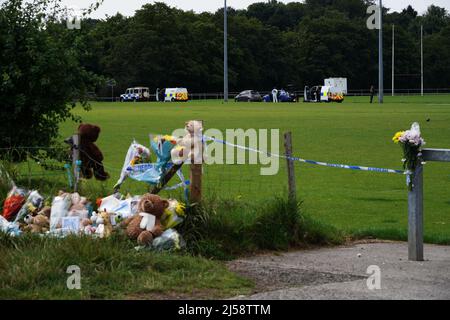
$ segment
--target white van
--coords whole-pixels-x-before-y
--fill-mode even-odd
[[[181,102],[185,102],[189,100],[188,91],[186,88],[167,88],[166,90],[165,88],[164,101],[167,102],[173,102],[177,101]]]
[[[335,88],[341,93],[345,95],[349,94],[348,93],[347,84],[347,78],[330,78],[324,80],[324,86],[328,86],[334,88]]]
[[[139,101],[149,101],[150,97],[150,92],[148,87],[136,87],[134,88],[128,88],[125,93],[120,96],[120,100],[121,102],[132,101],[136,102]]]

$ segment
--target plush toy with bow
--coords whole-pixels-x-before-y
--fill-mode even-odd
[[[122,222],[122,226],[126,228],[126,233],[129,238],[137,241],[140,246],[147,246],[151,245],[154,239],[160,236],[163,232],[163,227],[161,223],[161,219],[165,211],[169,206],[169,202],[156,195],[146,194],[141,199],[138,206],[139,209],[138,214]]]

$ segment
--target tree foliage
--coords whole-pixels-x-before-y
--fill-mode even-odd
[[[351,89],[362,89],[377,84],[378,52],[377,32],[366,28],[367,8],[374,1],[364,0],[307,0],[303,3],[295,2],[286,4],[274,0],[267,2],[254,3],[245,10],[229,9],[229,39],[230,89],[236,91],[246,89],[269,90],[274,86],[294,85],[299,89],[306,85],[319,84],[326,77],[337,76],[348,77]],[[176,86],[185,86],[194,92],[221,92],[223,87],[223,9],[213,13],[197,14],[191,11],[184,11],[158,3],[145,5],[131,17],[117,15],[101,21],[85,32],[93,52],[93,71],[118,80],[119,91],[131,86],[144,85],[152,88]],[[397,88],[419,88],[420,81],[420,24],[424,25],[425,34],[426,86],[448,87],[448,73],[439,72],[450,55],[448,48],[450,19],[448,11],[432,5],[422,17],[409,5],[402,12],[387,12],[385,19],[385,67],[387,78],[391,71],[391,25],[396,24],[396,58]]]
[[[58,124],[69,118],[74,119],[71,111],[77,101],[81,102],[84,107],[88,107],[86,99],[87,92],[95,88],[98,78],[85,68],[82,64],[83,56],[88,50],[83,39],[77,31],[67,29],[66,25],[60,22],[56,13],[59,7],[53,2],[36,0],[32,2],[27,2],[20,0],[8,0],[1,5],[0,12],[0,118],[2,122],[0,129],[0,148],[24,146],[49,146],[58,134]]]
[[[61,0],[34,0],[31,4],[22,0],[7,0],[0,8],[0,114],[3,121],[0,131],[0,147],[23,145],[48,145],[57,134],[59,122],[73,117],[71,111],[78,100],[86,107],[86,95],[98,81],[97,74],[117,82],[116,93],[132,86],[147,86],[153,89],[185,85],[192,92],[221,92],[223,87],[223,11],[198,13],[180,10],[159,2],[143,5],[131,18],[118,14],[100,20],[90,19],[82,21],[82,30],[68,30],[58,18],[48,14],[50,8]],[[350,89],[365,89],[377,84],[378,54],[377,31],[366,29],[367,7],[375,2],[371,0],[310,0],[285,4],[274,0],[252,4],[245,10],[229,9],[229,68],[230,90],[237,91],[247,89],[266,90],[291,85],[299,89],[306,85],[317,85],[327,77],[348,77]],[[432,6],[422,15],[409,6],[400,12],[390,12],[387,8],[384,23],[385,63],[386,83],[390,84],[391,62],[391,24],[396,26],[396,88],[420,88],[420,29],[423,24],[425,35],[425,87],[448,87],[450,80],[450,15],[444,8]],[[110,95],[110,87],[97,86],[97,95]]]

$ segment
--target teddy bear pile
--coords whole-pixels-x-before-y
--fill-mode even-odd
[[[173,249],[179,249],[185,245],[183,239],[174,228],[183,222],[186,208],[184,204],[174,199],[164,199],[157,195],[147,194],[140,196],[124,196],[118,193],[96,201],[97,210],[94,212],[94,204],[80,194],[61,191],[53,199],[50,203],[36,191],[29,192],[14,186],[5,202],[0,220],[0,230],[11,235],[18,236],[24,233],[28,233],[62,237],[70,235],[87,236],[99,238],[108,238],[115,234],[123,234],[133,241],[140,247],[149,247],[162,250]]]
[[[117,233],[123,233],[141,247],[150,247],[163,250],[172,249],[180,249],[185,243],[175,228],[185,219],[185,205],[173,199],[164,199],[157,195],[147,194],[140,196],[123,196],[118,191],[114,194],[93,203],[79,194],[61,191],[52,199],[46,199],[36,191],[30,191],[14,186],[8,195],[3,207],[3,212],[0,218],[0,231],[16,236],[25,233],[30,233],[62,237],[69,235],[82,235],[103,238],[107,238]],[[134,142],[128,151],[121,177],[114,189],[117,190],[127,177],[132,175],[134,168],[140,177],[144,175],[137,169],[141,164],[144,169],[150,167],[145,182],[155,185],[159,184],[162,176],[172,163],[177,165],[203,156],[202,148],[197,148],[197,143],[203,143],[202,123],[198,121],[188,121],[185,126],[185,135],[178,139],[171,136],[158,136],[151,142],[151,146],[157,157],[156,165],[148,166],[151,150]],[[80,156],[82,176],[86,179],[95,178],[102,181],[108,179],[109,175],[104,169],[102,151],[95,145],[100,133],[100,127],[90,124],[82,124],[78,127]],[[186,188],[186,183],[181,172],[182,186]],[[75,147],[70,138],[65,141]]]

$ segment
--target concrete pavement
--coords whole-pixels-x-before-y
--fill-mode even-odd
[[[254,294],[239,299],[257,300],[266,299],[272,300],[337,299],[450,299],[450,246],[425,245],[425,262],[414,262],[408,261],[408,250],[407,243],[393,242],[380,242],[378,243],[357,243],[345,246],[290,252],[277,255],[262,255],[236,260],[229,264],[230,269],[244,276],[254,279],[256,283],[256,289]],[[370,290],[367,285],[368,279],[372,274],[367,274],[368,266],[378,266],[380,271],[381,289]]]

